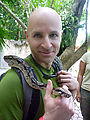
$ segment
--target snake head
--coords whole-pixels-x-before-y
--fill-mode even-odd
[[[54,95],[58,95],[68,98],[72,95],[70,91],[60,87],[59,88],[55,88],[53,89],[53,93]]]
[[[11,59],[12,61],[12,56],[10,55],[6,56],[4,56],[4,60],[8,63]]]
[[[13,60],[14,56],[12,55],[6,55],[8,56],[4,56],[5,63],[6,61],[10,67],[12,65],[14,64]]]

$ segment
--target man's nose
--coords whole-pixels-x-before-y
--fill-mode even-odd
[[[49,36],[45,36],[43,41],[42,46],[47,49],[48,49],[52,46]]]

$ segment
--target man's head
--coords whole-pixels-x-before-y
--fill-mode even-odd
[[[28,42],[30,46],[31,51],[33,56],[36,61],[37,62],[41,65],[47,68],[50,68],[50,66],[52,63],[59,50],[61,41],[62,27],[60,16],[58,15],[56,11],[50,8],[45,7],[41,7],[41,8],[36,9],[32,14],[29,19],[28,22],[28,24],[26,36]]]

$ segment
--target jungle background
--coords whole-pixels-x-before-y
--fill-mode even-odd
[[[28,46],[27,45],[24,31],[27,27],[27,21],[30,15],[35,8],[42,7],[50,7],[56,10],[61,17],[63,26],[63,32],[62,41],[58,55],[61,60],[63,64],[63,68],[68,70],[74,63],[80,59],[82,55],[86,52],[89,47],[88,44],[90,40],[90,34],[88,34],[87,29],[88,14],[90,14],[90,10],[88,13],[88,8],[89,0],[1,0],[0,3],[0,51],[1,51],[5,48],[6,48],[10,47],[6,41],[12,42],[16,47],[20,47],[24,45]],[[82,43],[79,43],[81,44],[77,46],[77,49],[75,49],[76,47],[76,42],[78,34],[78,30],[81,28],[86,30],[85,32],[86,36],[84,41],[83,42],[83,37],[77,40],[80,41],[81,41],[82,38]],[[11,52],[13,49],[12,47],[12,49]]]
[[[63,29],[62,44],[61,42],[60,50],[58,54],[58,56],[62,62],[63,66],[64,69],[73,72],[76,78],[79,67],[79,61],[82,55],[89,50],[90,50],[90,27],[89,29],[90,23],[89,24],[90,18],[89,20],[90,12],[90,0],[0,0],[0,73],[2,73],[8,69],[8,65],[4,62],[3,57],[5,55],[11,54],[19,56],[23,58],[25,58],[29,53],[30,55],[30,50],[28,45],[26,41],[25,32],[24,32],[27,27],[27,22],[29,17],[34,10],[35,8],[42,7],[50,7],[56,10],[61,17],[62,21]],[[80,111],[79,105],[78,105],[75,116],[73,119],[74,120],[82,120],[82,117]]]

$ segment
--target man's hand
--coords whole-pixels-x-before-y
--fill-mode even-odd
[[[81,102],[81,96],[80,92],[77,92],[76,98],[77,102]]]
[[[58,96],[55,98],[51,97],[52,90],[53,88],[52,82],[49,80],[48,79],[48,84],[46,89],[46,93],[44,99],[45,105],[45,109],[44,120],[71,120],[69,119],[73,116],[74,112],[74,105],[72,97],[68,98]]]
[[[61,71],[60,72],[59,70],[57,79],[59,86],[61,86],[66,85],[68,88],[72,93],[72,94],[76,94],[78,87],[78,82],[72,75],[72,74],[63,70]]]

